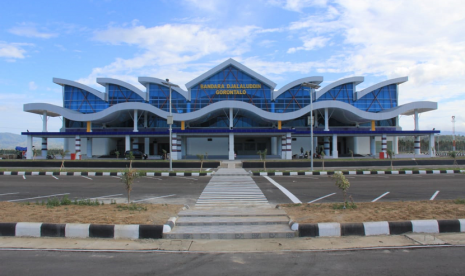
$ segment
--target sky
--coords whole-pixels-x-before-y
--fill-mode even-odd
[[[408,76],[409,81],[399,85],[399,105],[415,101],[438,101],[438,110],[422,113],[419,120],[420,129],[452,130],[451,116],[456,116],[456,131],[465,133],[465,1],[455,0],[434,1],[425,0],[392,1],[376,0],[226,0],[128,1],[122,0],[12,1],[0,0],[0,127],[0,132],[42,131],[42,121],[40,115],[23,112],[23,104],[41,102],[62,106],[61,86],[52,83],[53,77],[77,81],[104,92],[104,87],[96,83],[97,77],[108,77],[123,80],[143,89],[137,79],[140,75],[169,80],[185,88],[184,84],[229,58],[233,58],[275,82],[277,89],[296,79],[312,76],[324,76],[323,86],[342,78],[353,76],[365,76],[365,81],[357,86],[357,91],[387,79]],[[413,116],[400,116],[400,123],[404,130],[414,129]],[[62,125],[61,118],[48,118],[48,131],[58,131]]]

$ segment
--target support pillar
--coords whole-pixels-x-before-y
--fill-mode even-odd
[[[271,155],[277,155],[277,137],[271,137]]]
[[[358,153],[358,137],[353,137],[353,151],[354,155]]]
[[[376,145],[375,140],[376,142],[376,137],[374,136],[370,136],[370,155],[375,156],[376,156]]]
[[[148,155],[149,155],[150,151],[149,149],[150,143],[150,139],[148,138],[144,138],[144,153]]]
[[[286,143],[286,137],[284,134],[281,138],[281,155],[282,159],[286,159],[287,144]]]
[[[92,158],[92,138],[87,138],[87,158]]]
[[[76,135],[75,140],[75,148],[76,160],[79,160],[80,159],[81,151],[81,140],[79,135]]]
[[[291,133],[287,133],[286,136],[286,159],[291,160],[292,158],[292,138]]]
[[[134,110],[134,117],[133,119],[134,123],[134,127],[133,132],[138,132],[138,110]]]
[[[42,149],[41,154],[44,159],[45,159],[47,155],[47,138],[42,138],[42,144],[41,151]]]
[[[131,150],[130,145],[130,137],[131,136],[127,135],[125,137],[125,151],[127,151]],[[124,158],[124,153],[122,155]]]
[[[430,133],[429,146],[429,153],[430,157],[434,157],[435,156],[434,152],[435,140],[435,136],[433,132],[431,135]]]
[[[324,131],[329,131],[329,119],[328,112],[328,108],[325,108],[324,114],[325,120],[325,127]]]
[[[133,142],[132,149],[135,150],[139,150],[139,138],[132,138],[134,139]]]
[[[335,134],[333,134],[332,139],[332,146],[333,150],[332,151],[332,157],[334,158],[338,158],[337,141],[337,135]]]
[[[398,136],[394,136],[393,139],[393,144],[392,142],[394,154],[398,155]]]
[[[324,137],[324,150],[325,156],[329,156],[330,152],[330,148],[329,137]]]
[[[415,136],[414,139],[414,153],[415,155],[419,155],[421,153],[420,150],[420,136]]]
[[[234,148],[234,133],[229,133],[229,150],[228,154],[229,160],[235,160],[234,155],[235,155]]]
[[[229,125],[230,129],[233,129],[234,122],[233,121],[234,117],[233,119],[233,108],[230,108],[229,111]]]
[[[382,141],[381,139],[382,144],[381,142],[382,147],[382,151],[385,155],[387,152],[387,138],[386,134],[382,134]]]
[[[178,160],[177,149],[178,145],[177,140],[178,138],[176,133],[172,133],[171,150],[170,156],[172,159],[173,160]]]
[[[32,147],[33,143],[33,140],[31,135],[27,135],[27,146],[26,159],[32,159],[33,157],[33,151]]]

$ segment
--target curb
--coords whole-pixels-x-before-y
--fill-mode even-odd
[[[0,236],[21,237],[55,237],[78,238],[99,238],[122,239],[162,239],[164,225],[112,225],[90,224],[76,224],[72,223],[66,224],[55,224],[32,222],[19,222],[15,223],[0,223]]]
[[[293,223],[291,227],[293,229],[297,229],[300,237],[324,237],[357,236],[391,235],[397,235],[409,233],[429,233],[433,234],[442,233],[450,233],[465,232],[465,219],[458,219],[454,220],[421,220],[399,221],[390,222],[384,221],[356,223],[325,223],[303,224]]]
[[[35,175],[42,176],[48,175],[51,176],[108,176],[121,176],[123,172],[35,172],[13,171],[0,171],[0,175],[8,175],[6,176],[14,175],[37,176]],[[159,173],[151,172],[147,172],[145,176],[210,176],[212,175],[211,171],[210,173],[176,173],[170,172],[172,173],[166,172]]]
[[[311,172],[273,172],[267,173],[269,172],[254,172],[252,176],[286,176],[307,175],[332,175],[335,173],[341,173],[344,175],[373,175],[396,174],[453,174],[465,173],[465,170],[403,170],[399,171],[333,171]]]

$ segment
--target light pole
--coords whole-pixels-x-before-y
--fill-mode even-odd
[[[169,79],[166,79],[166,82],[162,82],[162,84],[169,86],[169,115],[167,118],[167,123],[169,126],[169,148],[170,158],[169,156],[170,164],[169,171],[172,171],[172,126],[173,122],[171,98],[171,92],[172,88],[170,87],[180,87],[177,85],[169,82]]]
[[[314,90],[320,88],[320,86],[316,84],[312,83],[305,82],[301,84],[303,85],[302,86],[310,88],[310,115],[311,135],[311,153],[310,151],[311,159],[311,170],[313,173],[313,157],[314,153],[313,134],[313,127],[314,123],[313,114],[313,94]]]

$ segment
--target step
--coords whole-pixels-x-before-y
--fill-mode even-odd
[[[178,217],[224,217],[222,216],[229,217],[249,217],[278,216],[282,216],[287,217],[286,212],[280,209],[272,208],[218,208],[200,209],[195,209],[183,210],[178,213]]]
[[[204,226],[227,225],[273,225],[280,224],[289,225],[289,218],[282,216],[265,216],[263,217],[180,217],[176,222],[176,227],[185,226]]]
[[[231,226],[227,225],[209,226],[176,226],[171,232],[163,234],[163,238],[172,239],[247,239],[292,238],[296,237],[296,232],[290,230],[288,225],[278,225],[239,225]]]

